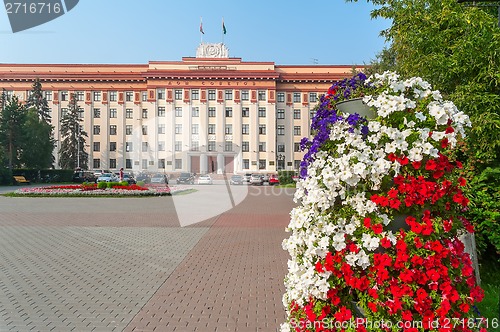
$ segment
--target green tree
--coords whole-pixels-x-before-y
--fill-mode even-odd
[[[54,140],[52,136],[53,127],[40,118],[38,112],[33,107],[27,111],[26,118],[24,125],[24,143],[20,159],[25,168],[40,169],[50,168],[53,164],[54,160],[53,152],[54,148]]]
[[[31,108],[35,109],[40,119],[49,124],[51,120],[50,112],[50,108],[46,99],[43,93],[42,86],[40,80],[37,78],[35,82],[33,83],[32,88],[28,95],[28,98],[26,102],[26,108],[31,110]]]
[[[21,162],[20,158],[22,153],[22,148],[25,142],[24,133],[24,125],[26,117],[26,110],[23,104],[20,103],[17,96],[13,96],[10,100],[5,101],[0,118],[0,141],[5,151],[8,162],[8,168],[11,169],[14,167],[21,167]]]
[[[59,152],[60,156],[59,164],[64,169],[75,169],[77,168],[88,169],[88,155],[84,150],[87,134],[83,129],[82,131],[82,121],[79,116],[80,109],[75,94],[72,94],[68,106],[68,110],[61,120],[61,135],[62,139],[61,148]]]

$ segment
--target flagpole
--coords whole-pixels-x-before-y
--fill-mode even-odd
[[[200,15],[200,43],[203,44],[203,33],[202,22],[202,18]]]
[[[224,44],[224,19],[222,16],[222,44]]]

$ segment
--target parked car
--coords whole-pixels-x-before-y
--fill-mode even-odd
[[[136,181],[133,176],[129,173],[124,173],[123,176],[123,181],[126,181],[129,185],[132,184],[136,184]]]
[[[93,172],[87,171],[77,171],[73,173],[72,181],[77,183],[90,182],[96,182],[97,177],[95,176]]]
[[[149,175],[145,173],[140,173],[135,177],[136,181],[141,181],[145,183],[150,183],[151,181],[151,179]]]
[[[119,177],[113,173],[103,173],[98,177],[96,182],[119,182]]]
[[[262,185],[264,182],[261,175],[259,174],[251,174],[250,180],[250,184],[255,185]]]
[[[198,184],[213,184],[212,178],[207,174],[203,175],[200,175],[198,178]]]
[[[263,174],[262,176],[263,182],[269,182],[270,176],[269,174]]]
[[[248,183],[250,182],[251,173],[246,173],[243,177],[244,181]]]
[[[177,180],[176,179],[177,184],[194,184],[194,177],[192,173],[181,173]]]
[[[93,170],[94,176],[97,178],[103,174],[106,173],[111,173],[111,171],[110,170],[96,169],[97,170]]]
[[[269,181],[268,179],[269,185],[275,185],[279,184],[279,178],[277,174],[271,174],[269,177]]]
[[[165,174],[157,173],[151,177],[151,183],[154,184],[168,184],[168,176]]]
[[[233,175],[230,179],[230,184],[235,185],[242,185],[244,183],[244,179],[243,176],[239,175]]]

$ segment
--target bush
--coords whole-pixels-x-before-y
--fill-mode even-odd
[[[12,183],[12,172],[9,168],[5,167],[0,167],[0,184],[5,185],[13,184]]]
[[[115,186],[119,186],[122,184],[119,182],[108,182],[107,185],[108,188],[113,188]]]
[[[145,182],[143,181],[137,181],[137,186],[144,187],[145,186]]]
[[[100,182],[97,184],[97,188],[99,189],[103,189],[107,188],[108,184],[105,182]]]
[[[48,182],[52,183],[65,182],[72,182],[72,177],[74,172],[73,170],[49,169],[44,170],[32,169],[13,169],[12,175],[22,175],[27,179],[32,182]]]
[[[484,254],[490,245],[500,256],[500,167],[493,168],[488,167],[478,176],[472,179],[469,189],[468,196],[471,202],[468,213],[468,217],[474,225],[476,229],[476,234],[477,248],[480,254]]]
[[[291,184],[295,183],[293,179],[293,177],[295,173],[295,171],[278,171],[278,176],[280,184],[281,185]]]

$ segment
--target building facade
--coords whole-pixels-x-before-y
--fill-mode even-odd
[[[122,167],[129,171],[219,173],[269,172],[298,169],[302,156],[299,146],[302,137],[310,135],[309,126],[314,107],[334,81],[351,75],[353,66],[293,65],[277,65],[273,62],[246,62],[239,58],[230,58],[225,44],[200,44],[196,57],[185,57],[180,61],[152,61],[145,65],[35,64],[0,64],[0,89],[5,89],[7,96],[17,95],[21,101],[26,100],[34,80],[39,79],[50,107],[56,143],[55,158],[58,166],[58,150],[61,140],[59,123],[67,110],[71,94],[76,94],[84,129],[88,135],[85,149],[89,154],[89,169],[115,169]]]

